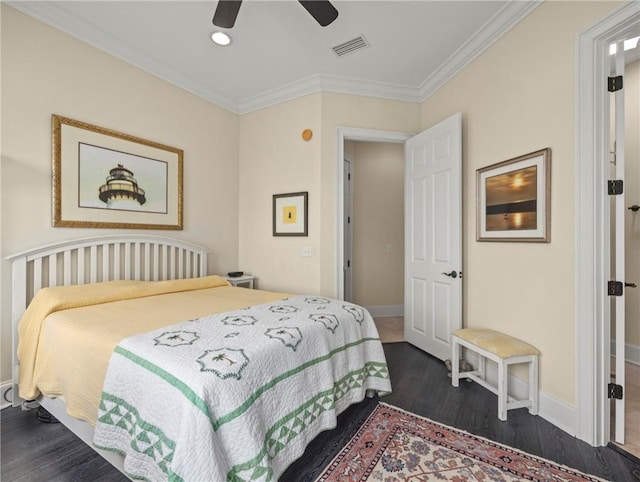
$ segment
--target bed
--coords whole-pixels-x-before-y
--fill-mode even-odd
[[[126,236],[104,236],[48,246],[12,256],[12,319],[14,331],[13,384],[14,406],[22,403],[18,396],[36,400],[77,435],[129,477],[156,480],[275,480],[319,432],[335,427],[338,414],[367,394],[391,392],[384,353],[373,320],[363,307],[321,296],[281,293],[233,287],[224,278],[207,274],[207,250],[191,243],[159,236],[134,235]]]

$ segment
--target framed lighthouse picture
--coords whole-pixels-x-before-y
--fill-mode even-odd
[[[183,150],[54,114],[52,118],[53,206],[53,227],[90,227],[101,228],[162,229],[183,230]]]

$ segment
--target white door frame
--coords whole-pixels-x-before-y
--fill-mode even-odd
[[[343,287],[343,295],[342,299],[349,301],[353,301],[353,282],[352,278],[353,268],[353,222],[345,222],[343,215],[343,231],[344,241],[343,245],[344,249],[343,264],[343,270],[345,283]],[[343,161],[343,167],[348,161],[349,165],[349,173],[350,179],[348,183],[344,178],[344,167],[343,170],[343,193],[347,188],[349,192],[346,200],[349,204],[348,214],[353,220],[353,186],[350,182],[355,177],[354,172],[354,163],[352,158],[345,154]],[[345,267],[344,262],[345,257],[351,264]],[[343,207],[344,209],[345,196],[343,196]]]
[[[344,152],[344,140],[371,142],[398,143],[402,144],[414,134],[391,131],[346,127],[338,126],[337,131],[336,191],[337,216],[336,229],[336,258],[335,262],[336,270],[336,297],[339,299],[344,299],[344,280],[343,271],[344,249],[344,204],[343,200],[344,190],[343,168]]]
[[[640,24],[640,5],[636,2],[627,2],[578,36],[576,48],[576,151],[575,155],[576,209],[576,417],[575,425],[576,436],[594,446],[606,445],[610,439],[609,404],[606,387],[610,377],[610,312],[606,286],[610,271],[609,206],[606,184],[609,176],[609,102],[606,82],[610,67],[608,45],[623,38]]]

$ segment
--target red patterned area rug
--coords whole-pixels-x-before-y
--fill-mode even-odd
[[[603,481],[598,478],[477,436],[443,425],[380,402],[353,438],[324,470],[316,482],[376,481],[387,482],[410,481],[428,481],[432,480],[461,482],[474,481]]]

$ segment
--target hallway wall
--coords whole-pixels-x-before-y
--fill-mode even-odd
[[[353,193],[353,256],[352,260],[353,274],[353,302],[366,306],[402,306],[404,302],[404,144],[369,142],[349,142],[353,161],[352,187]]]

